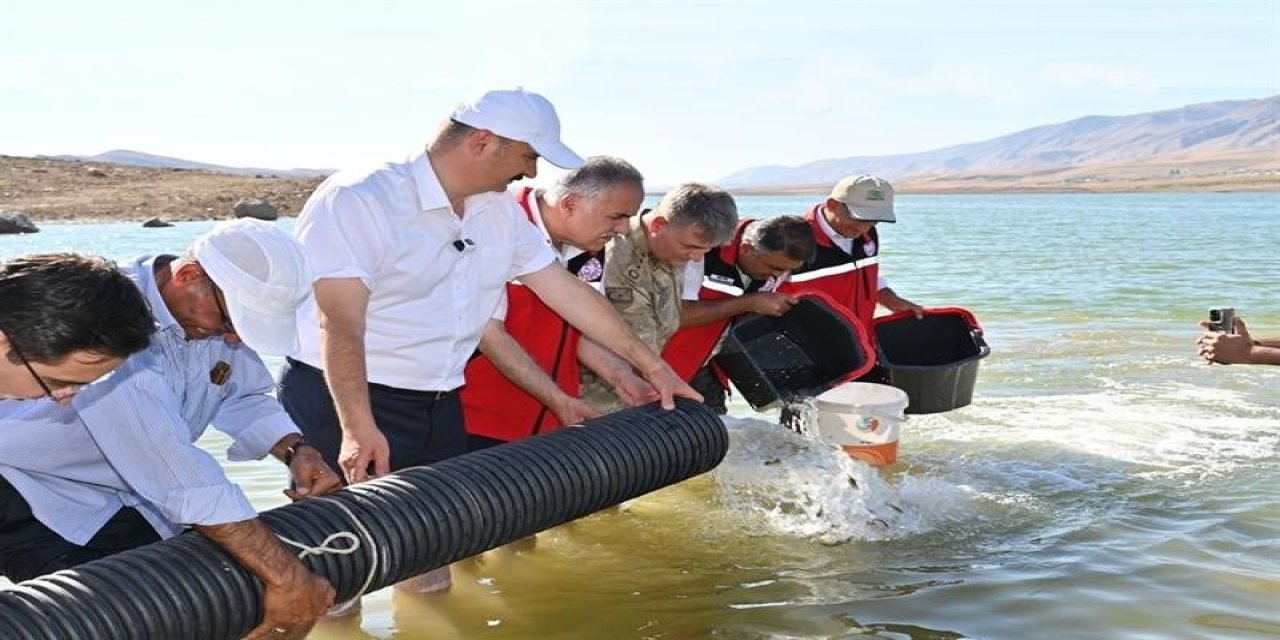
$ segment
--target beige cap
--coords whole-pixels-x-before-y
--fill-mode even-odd
[[[830,198],[847,205],[853,217],[861,221],[895,222],[893,202],[894,198],[894,189],[888,181],[877,177],[863,174],[845,178],[836,184],[831,193]]]

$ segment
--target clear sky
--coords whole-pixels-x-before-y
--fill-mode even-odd
[[[559,108],[566,143],[584,155],[613,154],[629,159],[655,184],[714,179],[751,165],[803,163],[823,158],[923,151],[1090,115],[1122,115],[1217,100],[1259,98],[1280,93],[1280,0],[1168,2],[845,2],[729,0],[532,2],[337,0],[281,1],[0,0],[0,154],[94,154],[117,147],[235,166],[338,168],[372,159],[398,159],[422,144],[457,101],[487,89],[520,86],[545,94]]]

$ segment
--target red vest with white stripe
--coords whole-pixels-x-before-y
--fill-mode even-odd
[[[796,293],[808,291],[821,291],[851,311],[853,315],[868,331],[874,339],[874,332],[870,331],[876,307],[878,294],[879,245],[877,232],[874,227],[862,236],[853,240],[851,253],[846,252],[832,241],[821,227],[818,216],[822,215],[821,204],[814,206],[804,217],[810,223],[817,246],[814,258],[792,272],[790,279],[778,289],[784,293]]]
[[[511,382],[484,355],[477,355],[468,364],[464,372],[466,383],[461,392],[467,433],[505,441],[512,441],[561,427],[559,418],[538,400]],[[523,285],[513,282],[507,284],[508,306],[505,322],[506,330],[552,378],[562,390],[573,396],[579,395],[579,370],[577,350],[581,334]],[[571,272],[587,282],[598,282],[603,274],[604,252],[584,252],[571,260],[567,266]],[[536,224],[530,199],[535,197],[531,188],[523,188],[516,197],[532,223]]]
[[[753,281],[745,284],[737,265],[738,251],[746,227],[753,219],[741,219],[731,241],[718,249],[707,253],[704,259],[704,274],[698,300],[717,300],[736,297],[759,290],[767,281]],[[733,318],[727,318],[709,324],[680,329],[668,341],[661,355],[679,376],[687,383],[707,361]]]

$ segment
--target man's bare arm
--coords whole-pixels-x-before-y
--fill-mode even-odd
[[[556,414],[564,424],[578,424],[597,415],[587,403],[564,392],[545,370],[541,368],[515,339],[506,331],[504,322],[491,318],[485,326],[479,346],[480,350],[508,380],[534,397]]]
[[[280,637],[273,629],[287,629],[287,637],[300,637],[333,603],[336,593],[327,580],[309,571],[275,536],[261,520],[255,519],[216,525],[195,525],[195,530],[218,545],[248,571],[256,576],[264,585],[262,622],[245,637],[254,639]]]
[[[603,380],[613,387],[615,394],[630,406],[637,406],[660,400],[660,396],[653,386],[635,374],[630,364],[594,341],[585,337],[579,342],[578,357],[580,362],[594,372]]]
[[[320,333],[326,383],[330,390],[341,425],[343,438],[339,459],[340,472],[352,483],[369,479],[369,466],[373,464],[375,477],[389,472],[390,456],[388,443],[374,421],[369,398],[365,346],[365,320],[370,292],[359,278],[335,278],[318,280],[313,287],[320,314]]]
[[[531,288],[540,299],[587,336],[630,362],[658,391],[664,408],[674,409],[673,395],[677,395],[701,401],[702,397],[677,376],[655,351],[642,341],[604,297],[570,273],[558,264],[553,264],[536,272],[521,277],[522,282]]]
[[[680,311],[680,328],[686,328],[700,326],[727,319],[746,313],[754,313],[762,315],[777,316],[784,314],[799,300],[792,295],[771,292],[754,292],[740,296],[716,300],[681,300]]]

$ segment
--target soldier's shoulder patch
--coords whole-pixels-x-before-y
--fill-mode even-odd
[[[606,297],[611,301],[615,302],[628,303],[633,301],[633,290],[623,287],[606,287],[605,290]]]

